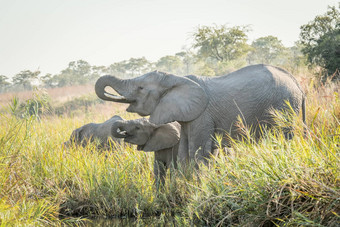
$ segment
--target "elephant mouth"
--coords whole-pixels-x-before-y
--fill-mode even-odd
[[[131,103],[135,102],[135,100],[127,99],[126,97],[117,95],[114,95],[107,92],[104,92],[104,95],[109,98],[113,101],[115,102],[126,103]]]
[[[123,138],[125,142],[129,142],[133,139],[134,135],[133,134],[129,134],[127,131],[123,130],[122,130],[119,128],[117,128],[117,133],[119,136],[119,138]]]
[[[131,134],[130,135],[127,131],[123,130],[119,129],[121,128],[117,128],[117,133],[119,136],[119,138],[123,138],[124,140],[124,142],[128,142],[129,143],[138,145],[137,146],[137,150],[143,150],[144,146],[145,145],[141,145],[135,144],[137,143],[133,140],[135,140],[135,135]]]
[[[127,131],[123,130],[122,130],[119,128],[118,127],[116,133],[117,131],[117,135],[118,133],[121,137],[122,138],[126,138],[130,136],[132,136],[128,134]]]

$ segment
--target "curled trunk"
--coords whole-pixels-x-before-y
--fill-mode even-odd
[[[112,136],[116,137],[117,138],[126,138],[128,135],[125,129],[125,125],[127,124],[121,121],[117,121],[113,123],[111,128],[111,132]]]
[[[95,91],[98,97],[104,100],[108,101],[126,103],[130,103],[134,101],[135,100],[129,100],[126,98],[127,97],[114,95],[105,91],[105,88],[108,86],[112,88],[120,94],[124,95],[124,90],[126,86],[127,82],[123,80],[117,78],[113,76],[108,75],[104,76],[103,76],[98,79],[95,85]]]

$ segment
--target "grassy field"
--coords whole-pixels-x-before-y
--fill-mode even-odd
[[[258,143],[252,142],[251,138],[243,142],[236,142],[232,145],[231,154],[227,155],[221,150],[220,155],[212,159],[209,166],[201,166],[199,172],[179,169],[167,177],[164,187],[159,190],[154,187],[153,166],[153,154],[137,151],[134,146],[125,145],[105,151],[96,151],[95,146],[63,148],[61,144],[68,139],[73,129],[90,122],[102,122],[117,113],[127,119],[138,117],[124,112],[126,106],[112,103],[93,103],[85,108],[79,104],[79,108],[73,108],[58,115],[51,111],[47,114],[40,113],[39,117],[25,113],[25,108],[15,115],[13,108],[13,94],[2,94],[0,98],[1,102],[0,129],[0,226],[32,226],[84,224],[87,218],[135,217],[140,218],[156,216],[158,224],[170,216],[175,225],[190,225],[223,226],[228,225],[251,226],[296,226],[300,225],[323,226],[340,226],[340,107],[339,84],[330,83],[318,84],[309,79],[302,79],[302,83],[307,95],[307,132],[304,138],[302,121],[297,117],[295,137],[288,142],[279,134],[267,133],[264,139]],[[80,95],[94,96],[92,89],[80,87],[74,90],[59,92],[48,91],[52,107],[65,105]],[[15,94],[21,99],[25,95]]]

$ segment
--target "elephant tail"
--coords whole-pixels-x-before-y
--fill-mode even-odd
[[[306,137],[307,133],[306,117],[306,99],[305,94],[302,99],[302,113],[303,129],[304,137]]]

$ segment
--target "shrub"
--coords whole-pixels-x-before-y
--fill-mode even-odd
[[[85,95],[68,101],[64,103],[60,104],[54,108],[54,113],[57,115],[62,115],[66,113],[69,114],[77,110],[83,110],[86,112],[87,112],[89,107],[95,105],[95,104],[104,103],[104,101],[100,99],[96,96],[92,95]]]
[[[45,90],[40,90],[36,89],[33,93],[33,98],[28,99],[24,102],[22,102],[16,97],[13,98],[12,103],[10,103],[9,107],[12,114],[18,117],[25,118],[27,118],[31,116],[38,118],[40,118],[42,115],[49,114],[53,113],[53,109],[51,105],[51,100],[49,96]]]

